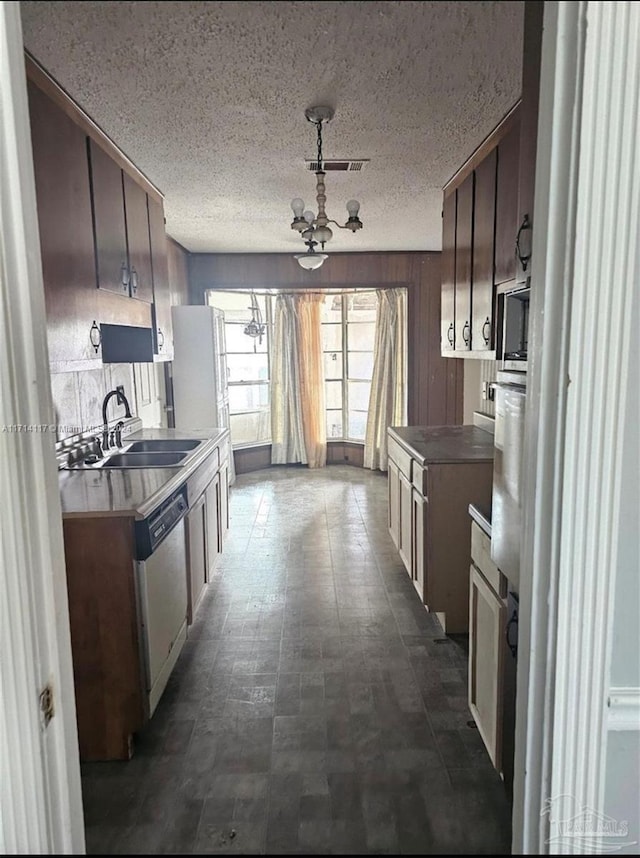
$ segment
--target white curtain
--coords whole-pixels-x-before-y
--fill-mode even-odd
[[[275,304],[274,331],[272,343],[271,386],[272,464],[302,463],[314,468],[326,465],[326,430],[324,385],[321,338],[321,295],[302,293],[298,295],[278,295]]]
[[[374,364],[365,438],[364,467],[387,471],[387,427],[392,426],[406,425],[406,398],[407,356],[406,329],[407,323],[407,294],[404,288],[378,290],[378,303],[374,350]]]

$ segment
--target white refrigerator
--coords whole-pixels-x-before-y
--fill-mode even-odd
[[[204,305],[192,306],[172,306],[174,353],[172,369],[173,383],[173,400],[175,428],[185,429],[230,428],[228,382],[224,317],[223,310]],[[231,454],[229,479],[232,484],[235,479],[234,460]]]

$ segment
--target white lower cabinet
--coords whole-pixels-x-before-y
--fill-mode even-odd
[[[188,604],[188,624],[192,623],[206,584],[208,576],[207,563],[207,520],[205,498],[204,492],[199,499],[192,505],[187,517],[188,574],[189,595]]]
[[[505,635],[507,609],[504,597],[506,593],[506,581],[490,559],[490,540],[480,529],[476,523],[472,521],[472,563],[470,569],[469,632],[469,704],[473,717],[494,766],[498,771],[502,771],[502,726],[504,672],[507,646]]]

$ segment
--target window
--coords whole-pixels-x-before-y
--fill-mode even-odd
[[[327,423],[327,440],[340,439],[364,441],[373,368],[373,357],[377,303],[377,293],[364,292],[327,295],[323,302],[322,332]]]
[[[225,330],[229,394],[230,431],[233,447],[266,443],[270,442],[270,393],[269,346],[271,331],[271,306],[269,297],[255,295],[265,327],[261,341],[244,333],[245,328],[252,317],[251,296],[244,292],[210,290],[208,294],[208,303],[222,310],[225,315]]]
[[[376,291],[329,293],[324,298],[322,312],[322,335],[326,408],[327,440],[345,440],[364,441],[372,377],[377,299]],[[271,439],[270,400],[270,347],[273,330],[273,295],[255,295],[266,329],[261,341],[245,334],[244,330],[252,316],[250,295],[246,292],[209,290],[207,303],[224,310],[231,441],[234,447],[269,443]]]

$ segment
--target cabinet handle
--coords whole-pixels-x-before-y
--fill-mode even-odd
[[[163,346],[164,346],[165,340],[164,334],[161,328],[157,328],[158,346],[158,351],[162,350]]]
[[[95,320],[94,320],[92,325],[90,329],[90,341],[96,353],[98,352],[101,344],[101,332]]]
[[[522,267],[523,272],[526,272],[531,256],[531,235],[529,235],[526,243],[524,233],[532,233],[532,226],[528,214],[525,214],[521,225],[518,231],[516,241],[516,255]]]
[[[454,343],[454,331],[455,333],[454,323],[452,322],[449,326],[447,333],[447,337],[448,339],[449,345],[453,347]]]
[[[464,343],[467,347],[470,343],[470,324],[467,320],[463,327],[462,331],[462,335]]]
[[[517,637],[516,642],[512,643],[510,637],[511,630],[515,625],[517,633],[518,613],[514,610],[506,626],[505,633],[505,639],[511,653],[514,658],[517,656]]]
[[[131,271],[131,287],[134,294],[137,292],[138,284],[138,276],[136,270],[133,268]]]
[[[491,323],[489,317],[487,317],[483,325],[482,330],[482,334],[484,341],[485,345],[489,345],[490,339],[491,327]]]
[[[128,291],[129,283],[129,274],[126,263],[123,262],[121,266],[121,284],[123,288],[123,291]]]

